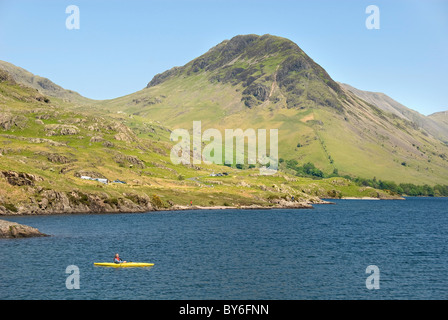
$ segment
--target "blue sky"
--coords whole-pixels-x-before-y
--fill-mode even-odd
[[[162,0],[158,1],[128,0],[86,0],[0,0],[0,58],[49,79],[65,88],[74,90],[87,97],[95,99],[107,99],[125,95],[144,88],[154,75],[175,66],[180,66],[204,53],[213,46],[238,34],[270,34],[289,38],[300,46],[310,57],[327,70],[334,80],[344,82],[363,90],[383,92],[405,105],[424,114],[448,110],[448,0],[317,0],[311,1],[289,0]],[[80,30],[68,30],[64,24],[68,15],[65,10],[68,5],[78,5],[80,12]],[[368,5],[376,5],[380,10],[380,30],[368,30],[364,24],[368,16],[365,12]]]

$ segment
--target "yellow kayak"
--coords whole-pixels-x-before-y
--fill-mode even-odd
[[[149,267],[154,266],[154,263],[147,263],[135,262],[117,263],[112,263],[102,262],[100,263],[94,263],[95,266],[112,267],[116,268],[135,267]]]

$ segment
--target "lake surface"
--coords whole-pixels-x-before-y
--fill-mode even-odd
[[[282,300],[311,299],[448,299],[448,198],[409,198],[403,201],[335,200],[336,205],[316,205],[314,209],[291,210],[287,209],[263,210],[202,210],[124,214],[33,216],[0,218],[36,227],[42,232],[53,236],[45,238],[0,240],[0,300],[11,299],[156,299],[160,300],[197,299],[249,300],[258,299]],[[117,251],[124,260],[156,263],[152,268],[117,269],[92,266],[94,262],[111,262]],[[67,290],[66,279],[71,275],[65,271],[69,265],[78,266],[80,274],[79,289]],[[370,265],[378,266],[380,289],[367,289],[366,280],[369,276],[365,269]]]

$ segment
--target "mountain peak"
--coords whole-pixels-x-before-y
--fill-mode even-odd
[[[290,40],[280,37],[267,34],[261,36],[251,34],[236,36],[217,45],[204,54],[181,67],[176,67],[157,75],[148,83],[147,88],[153,87],[176,77],[188,77],[193,75],[202,74],[208,78],[210,82],[229,83],[235,86],[241,84],[243,96],[241,100],[247,107],[252,108],[265,102],[272,94],[273,87],[279,87],[288,108],[303,108],[317,105],[333,107],[341,112],[342,106],[338,98],[342,93],[340,86],[328,75],[326,71],[301,50],[299,46]]]
[[[71,90],[65,89],[48,79],[34,74],[22,68],[16,66],[8,62],[0,60],[0,71],[9,75],[10,78],[16,82],[29,87],[33,88],[37,90],[42,94],[50,96],[64,99],[77,102],[86,102],[90,100],[82,96],[78,93]]]
[[[238,35],[229,40],[225,40],[215,47],[211,49],[208,53],[216,51],[220,56],[219,62],[222,64],[231,60],[241,55],[245,58],[264,57],[267,55],[288,51],[286,50],[294,50],[297,52],[303,52],[295,43],[288,39],[266,34],[261,36],[253,34],[248,35]]]
[[[148,83],[147,88],[160,84],[172,76],[180,73],[186,70],[196,73],[202,71],[212,71],[225,66],[237,58],[246,59],[262,58],[273,54],[293,49],[301,52],[300,48],[293,42],[287,39],[267,34],[262,36],[254,34],[238,35],[229,40],[225,40],[210,49],[209,51],[182,67],[175,67],[162,73],[157,75]]]

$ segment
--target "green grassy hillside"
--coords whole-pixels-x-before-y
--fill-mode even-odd
[[[369,188],[360,187],[354,183],[342,178],[315,180],[280,172],[272,176],[260,176],[258,168],[243,170],[215,165],[173,165],[170,159],[171,142],[168,121],[161,122],[161,117],[119,112],[103,112],[96,106],[87,104],[79,105],[60,98],[43,95],[34,89],[17,83],[6,71],[0,71],[0,214],[34,214],[92,212],[132,212],[188,206],[192,200],[194,205],[207,206],[259,206],[268,207],[280,205],[305,206],[319,201],[318,197],[330,197],[337,198],[346,196],[391,198],[390,193]],[[83,175],[96,179],[108,179],[108,183],[82,179]],[[229,175],[216,177],[210,174],[225,171]],[[127,184],[111,183],[117,179]]]
[[[327,174],[337,171],[341,175],[374,179],[390,180],[399,183],[431,184],[445,184],[448,179],[448,146],[419,124],[367,102],[336,82],[295,44],[286,39],[267,35],[261,36],[249,35],[235,37],[216,46],[200,57],[181,67],[177,67],[155,76],[143,90],[130,95],[96,103],[97,108],[113,113],[122,113],[159,121],[169,127],[191,129],[193,121],[201,121],[203,130],[209,128],[224,129],[248,128],[279,129],[279,156],[284,159],[293,159],[302,164],[310,162]]]

